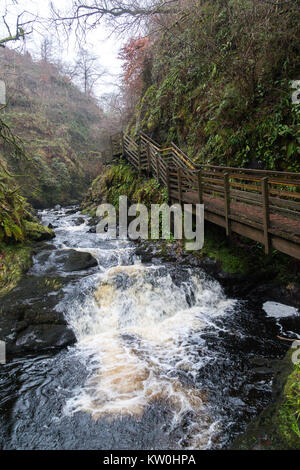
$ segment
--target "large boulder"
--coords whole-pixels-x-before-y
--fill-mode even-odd
[[[51,228],[42,225],[37,222],[34,222],[26,220],[24,223],[26,235],[27,238],[34,241],[40,241],[47,240],[51,239],[55,237],[55,234]]]
[[[73,343],[76,341],[73,331],[69,328],[62,312],[58,311],[56,307],[63,297],[62,284],[66,282],[66,278],[53,278],[32,276],[28,275],[22,279],[16,288],[0,299],[0,340],[5,341],[7,354],[17,354],[32,351],[42,351],[48,349],[61,348]]]
[[[30,325],[19,333],[14,344],[8,344],[8,353],[32,351],[40,351],[44,349],[62,348],[74,343],[75,341],[75,337],[73,331],[65,325],[59,324],[57,325],[53,324],[42,324],[38,325]]]
[[[57,252],[56,260],[59,265],[63,265],[63,269],[68,272],[85,270],[94,267],[98,265],[97,261],[90,253],[86,252],[77,251],[73,249],[67,250],[61,250]]]
[[[55,276],[60,273],[69,273],[86,270],[98,265],[97,261],[90,253],[77,251],[73,249],[53,250],[50,246],[50,249],[46,249],[41,251],[36,254],[36,261],[32,271],[36,274],[40,273]]]

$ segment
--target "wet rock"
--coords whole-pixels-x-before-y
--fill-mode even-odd
[[[220,263],[214,259],[208,258],[209,257],[204,257],[199,259],[198,266],[202,267],[204,270],[210,274],[215,274],[219,272],[220,272]]]
[[[97,266],[97,261],[90,253],[77,251],[73,249],[67,249],[63,250],[50,250],[42,251],[36,255],[36,263],[32,271],[36,274],[45,274],[55,276],[59,273],[67,273],[86,270],[93,267]]]
[[[40,241],[49,240],[55,237],[55,233],[53,232],[51,228],[43,226],[36,222],[24,221],[24,224],[27,237],[31,240],[36,241]]]
[[[89,253],[85,252],[81,252],[71,249],[69,250],[62,250],[58,252],[56,260],[58,264],[63,264],[64,270],[69,272],[85,270],[96,266],[98,265],[97,260]]]
[[[248,293],[248,298],[255,298],[261,303],[270,300],[280,303],[293,306],[300,309],[300,285],[296,283],[291,283],[286,286],[282,286],[274,285],[274,283],[268,283],[264,284],[258,285]]]
[[[76,339],[72,330],[64,325],[42,324],[40,325],[30,325],[18,334],[18,335],[14,344],[8,343],[7,350],[8,354],[31,351],[39,351],[47,349],[62,348],[74,343]]]
[[[75,225],[77,226],[82,225],[85,221],[86,220],[82,217],[78,217],[74,222]]]
[[[90,233],[96,233],[96,226],[92,227],[87,231]]]
[[[292,429],[289,429],[289,425],[284,427],[279,426],[280,422],[283,418],[285,411],[282,407],[284,402],[286,403],[286,394],[285,389],[287,385],[294,368],[291,358],[291,349],[283,360],[272,361],[272,370],[274,377],[272,384],[272,400],[268,407],[263,410],[254,420],[249,423],[245,431],[235,439],[230,448],[234,450],[259,450],[263,449],[268,450],[295,450],[300,448],[300,441],[295,433],[295,441],[291,443],[288,436],[292,434]],[[253,390],[249,390],[250,394],[255,392]]]
[[[56,307],[59,302],[63,297],[62,287],[63,282],[67,282],[65,278],[57,278],[37,277],[28,275],[20,282],[18,286],[5,296],[1,298],[0,311],[0,340],[5,341],[8,354],[13,354],[30,351],[40,351],[51,348],[61,348],[75,342],[75,337],[73,333],[69,328],[62,312],[58,311]]]
[[[67,215],[71,215],[76,213],[78,211],[78,207],[72,207],[70,208],[65,210],[65,214]]]

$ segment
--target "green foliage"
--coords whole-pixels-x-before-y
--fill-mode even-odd
[[[4,166],[0,173],[0,241],[23,241],[25,237],[23,222],[23,219],[28,216],[28,207],[26,204],[25,200],[20,194],[20,189],[16,186],[12,176],[7,173]],[[0,164],[1,166],[1,159]]]
[[[299,65],[300,49],[298,39],[300,32],[300,11],[296,1],[277,6],[262,2],[233,0],[229,2],[218,0],[208,0],[186,8],[182,16],[182,27],[177,23],[169,27],[154,43],[152,50],[152,81],[141,98],[136,110],[136,120],[132,127],[138,125],[160,142],[175,140],[195,161],[236,166],[245,166],[294,171],[299,171],[300,127],[300,106],[292,103],[291,81],[299,77],[300,70]]]
[[[31,265],[32,261],[31,252],[31,246],[27,244],[23,245],[5,245],[0,242],[0,297],[8,293],[12,289],[16,286],[21,277],[23,272],[27,270]]]
[[[89,99],[65,77],[61,73],[53,64],[33,61],[29,54],[23,55],[8,49],[0,49],[1,66],[0,76],[7,84],[8,105],[3,111],[3,127],[0,120],[0,136],[7,131],[6,123],[11,130],[11,136],[18,135],[23,143],[28,160],[20,159],[14,149],[16,144],[20,145],[20,140],[3,145],[0,141],[0,147],[3,157],[11,171],[16,174],[27,175],[22,177],[22,193],[37,207],[48,207],[58,203],[62,204],[73,203],[83,198],[89,185],[99,170],[99,151],[103,146],[103,133],[99,107],[93,99]],[[14,63],[14,74],[9,72]]]
[[[49,228],[42,225],[37,222],[30,221],[26,220],[24,220],[24,225],[25,233],[27,238],[33,241],[38,241],[47,240],[52,238],[55,236],[53,231]]]
[[[289,448],[294,449],[300,449],[300,364],[294,366],[292,373],[289,376],[283,392],[283,399],[278,411],[277,416],[278,432]]]
[[[206,223],[204,245],[201,251],[194,252],[194,255],[201,258],[208,257],[219,262],[223,271],[234,274],[237,273],[242,274],[249,281],[254,280],[258,282],[260,278],[263,283],[267,279],[278,285],[285,285],[288,289],[292,291],[294,284],[300,283],[300,265],[298,261],[290,257],[275,251],[268,257],[265,256],[263,246],[259,244],[242,237],[235,235],[233,240],[227,238],[224,234],[224,230],[212,224]]]
[[[30,212],[31,207],[26,200],[21,194],[21,188],[17,185],[14,177],[8,171],[4,162],[0,159],[0,243],[4,243],[23,242],[28,239],[37,240],[54,236],[52,231],[36,222]]]
[[[274,381],[274,400],[248,427],[244,435],[239,436],[233,445],[233,449],[246,450],[260,449],[267,450],[300,450],[300,433],[299,408],[300,386],[300,366],[292,363],[292,355],[295,350],[291,349],[283,360],[274,365],[276,372],[276,377]]]
[[[130,203],[144,203],[149,209],[152,204],[161,204],[167,201],[167,193],[165,188],[160,187],[156,180],[139,177],[137,172],[128,164],[122,160],[117,164],[111,165],[103,174],[98,176],[93,182],[83,203],[82,208],[88,211],[94,215],[96,207],[103,202],[107,202],[113,204],[117,209],[119,205],[119,197],[125,195],[128,199]]]

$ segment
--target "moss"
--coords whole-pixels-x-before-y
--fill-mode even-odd
[[[233,449],[244,449],[289,450],[300,450],[300,423],[299,419],[300,407],[300,366],[293,364],[291,356],[294,350],[290,350],[284,360],[277,363],[277,375],[275,378],[273,386],[274,401],[249,425],[244,433],[236,439],[232,446]]]
[[[220,264],[223,271],[230,273],[241,273],[250,280],[251,278],[271,281],[280,285],[284,285],[300,283],[300,262],[288,256],[275,251],[269,256],[265,256],[264,247],[257,243],[240,236],[233,234],[231,239],[228,239],[222,229],[206,222],[205,227],[205,240],[203,249],[198,252],[194,252],[195,257],[207,257],[217,260]]]
[[[95,217],[96,215],[96,209],[93,205],[89,205],[91,206],[88,206],[81,210],[82,214],[86,215],[90,215],[91,217]]]
[[[0,297],[6,294],[11,290],[15,288],[21,278],[22,274],[30,268],[32,264],[32,258],[31,253],[32,247],[29,243],[22,245],[0,245]]]
[[[186,9],[184,15],[185,27],[178,31],[177,23],[155,39],[151,47],[152,59],[151,81],[145,83],[136,110],[135,120],[131,123],[131,131],[139,127],[160,142],[173,140],[197,162],[208,162],[233,166],[258,167],[280,170],[299,171],[299,138],[300,108],[291,102],[291,83],[299,74],[299,46],[296,39],[299,35],[299,9],[297,4],[271,8],[266,11],[264,3],[255,4],[255,22],[252,16],[253,2],[230,1],[225,8],[223,0],[206,0]]]
[[[300,364],[294,366],[293,370],[288,377],[283,393],[283,399],[277,410],[275,422],[277,425],[277,431],[281,438],[286,443],[289,448],[296,449],[300,449]]]
[[[54,290],[55,291],[57,291],[61,289],[63,284],[59,278],[45,278],[44,280],[45,286],[50,288]]]
[[[37,241],[48,240],[55,237],[53,230],[40,224],[37,222],[24,221],[25,230],[26,236],[29,239],[33,241]]]
[[[245,253],[238,250],[237,247],[228,241],[224,235],[210,227],[205,230],[205,238],[204,245],[201,251],[195,254],[202,257],[207,256],[212,259],[219,261],[224,272],[233,273],[249,274],[251,264],[245,255]]]
[[[128,164],[122,160],[118,163],[110,166],[104,173],[100,175],[92,182],[87,195],[82,205],[82,209],[83,213],[87,213],[92,216],[95,216],[98,205],[105,202],[113,204],[118,209],[119,197],[123,195],[127,196],[129,203],[144,203],[149,209],[152,204],[161,204],[167,201],[167,192],[165,188],[161,187],[157,181],[153,178],[139,177],[138,173]]]

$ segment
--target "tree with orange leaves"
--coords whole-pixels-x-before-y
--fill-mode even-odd
[[[122,67],[124,72],[123,78],[125,87],[130,90],[130,94],[139,95],[143,91],[145,71],[150,64],[151,60],[150,39],[146,37],[141,37],[137,38],[131,38],[125,46],[121,50],[118,57],[124,62]]]

